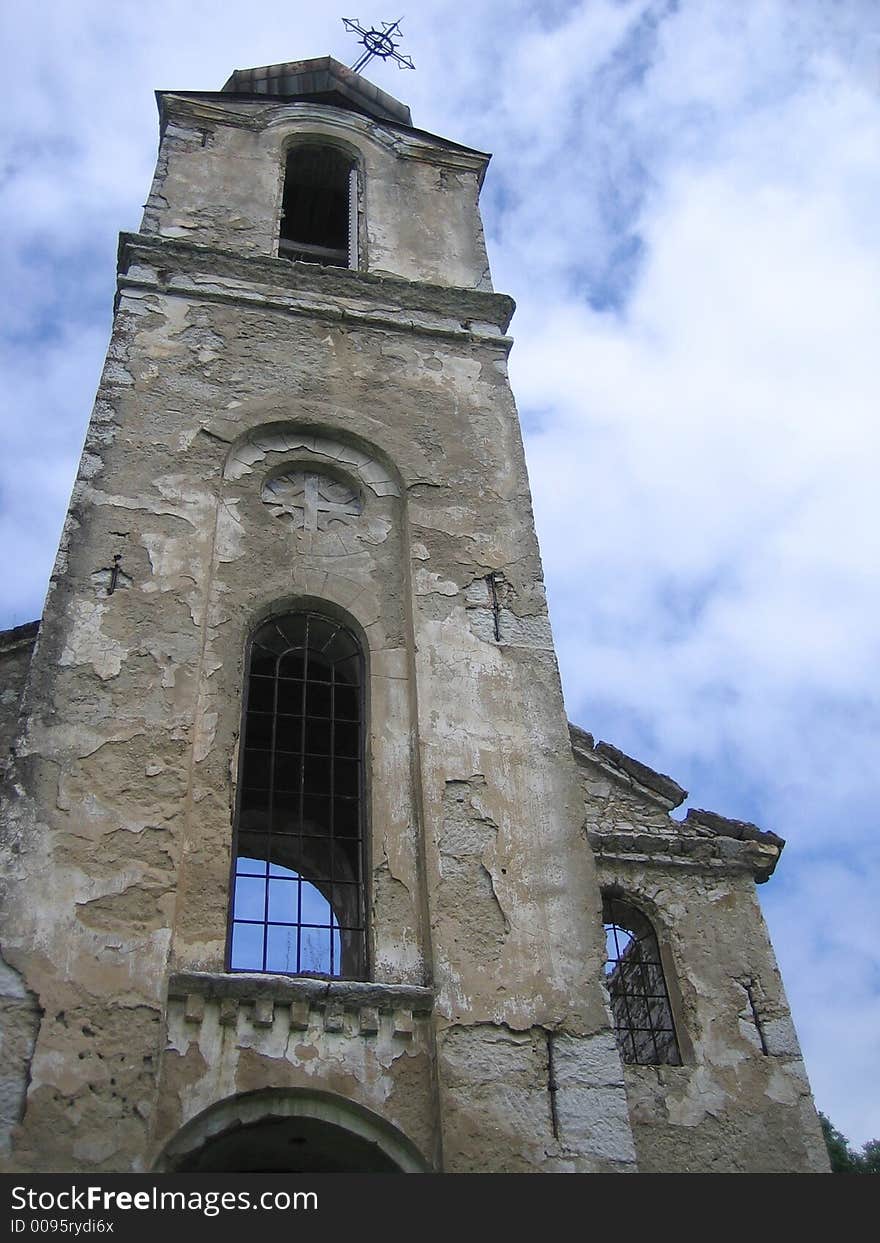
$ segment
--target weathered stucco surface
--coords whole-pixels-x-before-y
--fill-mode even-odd
[[[199,97],[167,94],[162,99],[164,131],[157,171],[145,211],[142,232],[183,239],[253,257],[277,254],[285,152],[299,138],[324,139],[350,152],[359,161],[359,267],[372,273],[456,288],[492,289],[477,196],[489,156],[427,134],[315,102],[245,101],[232,96]]]
[[[247,1093],[327,1093],[393,1128],[412,1168],[495,1171],[720,1168],[725,1135],[731,1164],[765,1160],[764,1168],[815,1167],[815,1120],[792,1036],[764,1055],[743,1017],[742,979],[753,980],[767,1040],[788,1015],[750,879],[779,850],[759,840],[733,842],[736,867],[707,862],[677,872],[598,850],[604,880],[635,889],[680,953],[681,1004],[694,1061],[672,1072],[621,1067],[602,985],[603,946],[596,832],[665,834],[673,854],[682,831],[645,792],[572,753],[548,619],[518,420],[506,374],[510,299],[491,293],[476,199],[486,157],[405,128],[315,103],[165,96],[163,145],[141,234],[122,236],[115,324],[31,671],[24,730],[6,789],[2,824],[7,867],[3,946],[19,1023],[7,1169],[126,1170],[173,1167],[175,1136]],[[370,980],[358,984],[227,974],[225,955],[245,655],[250,635],[268,617],[304,605],[341,617],[362,639],[368,674],[367,810]],[[322,268],[275,258],[283,153],[302,134],[345,143],[359,160],[361,271]],[[311,529],[287,500],[303,477],[330,478],[351,500],[347,513]],[[763,1149],[743,1119],[757,1107],[768,1121]],[[32,1059],[26,1046],[43,1012]]]

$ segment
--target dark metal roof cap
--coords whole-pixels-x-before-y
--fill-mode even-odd
[[[379,119],[412,126],[410,108],[383,91],[330,56],[312,59],[234,71],[222,88],[223,92],[246,95],[263,95],[294,100],[306,100],[349,109]]]

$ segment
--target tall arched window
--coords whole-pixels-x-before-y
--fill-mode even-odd
[[[622,1060],[629,1063],[680,1065],[681,1060],[657,938],[649,919],[634,906],[612,894],[603,896],[603,918],[606,942],[605,981],[609,993],[616,1037]]]
[[[330,266],[357,268],[357,166],[352,158],[335,146],[306,143],[292,147],[286,161],[279,246],[279,256]]]
[[[275,618],[261,626],[252,640],[247,684],[233,874],[234,888],[229,937],[230,970],[362,978],[366,975],[364,852],[362,823],[363,657],[359,643],[349,628],[317,612],[303,611]]]

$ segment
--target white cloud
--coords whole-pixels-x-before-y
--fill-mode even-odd
[[[880,983],[876,947],[880,941],[880,909],[875,899],[880,883],[880,860],[875,849],[872,858],[859,857],[843,863],[830,852],[825,858],[815,858],[790,871],[785,885],[770,885],[762,895],[771,925],[776,952],[794,1014],[817,1104],[849,1138],[860,1142],[880,1134],[880,1103],[873,1088],[876,1078],[876,1035],[880,1027]],[[805,920],[805,910],[814,914]]]

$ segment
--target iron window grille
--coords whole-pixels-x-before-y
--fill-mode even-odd
[[[298,612],[270,620],[255,633],[250,652],[235,838],[228,959],[230,970],[353,978],[366,976],[366,910],[364,886],[363,783],[363,656],[357,639],[345,626],[316,612]]]
[[[609,993],[615,1033],[622,1059],[628,1063],[681,1065],[681,1058],[657,938],[651,923],[640,910],[619,898],[607,896],[603,899],[603,918],[606,942],[605,981]]]

